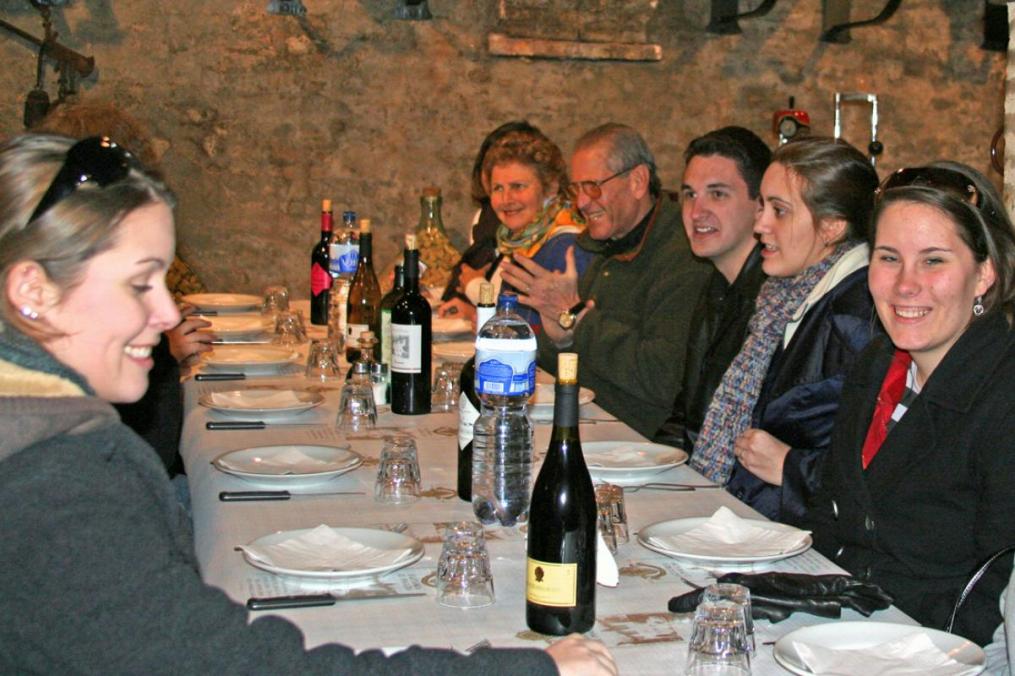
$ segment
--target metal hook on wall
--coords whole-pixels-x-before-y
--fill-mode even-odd
[[[834,119],[833,136],[837,139],[841,138],[842,132],[841,112],[843,103],[865,103],[871,105],[870,128],[871,138],[868,147],[868,152],[872,166],[876,167],[877,161],[877,156],[883,153],[884,147],[877,137],[879,120],[878,111],[878,99],[876,94],[860,92],[836,92],[834,96]]]

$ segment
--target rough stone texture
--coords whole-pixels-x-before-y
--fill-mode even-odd
[[[781,0],[766,17],[741,21],[742,35],[706,35],[709,1],[659,2],[642,37],[664,48],[661,62],[574,61],[494,57],[487,52],[487,35],[502,29],[499,0],[430,0],[433,22],[393,21],[394,0],[313,0],[304,19],[267,14],[266,0],[97,2],[76,0],[53,15],[65,44],[97,59],[96,73],[82,85],[83,96],[113,99],[152,128],[167,176],[181,197],[178,213],[180,249],[214,290],[258,291],[268,283],[287,282],[298,296],[308,294],[308,254],[315,240],[320,198],[332,197],[338,209],[352,207],[374,220],[377,264],[383,267],[396,256],[404,229],[418,222],[420,189],[433,182],[444,188],[444,218],[456,243],[464,244],[474,207],[469,200],[469,175],[475,151],[487,131],[509,119],[527,117],[568,150],[581,131],[613,119],[642,129],[655,153],[665,184],[676,186],[682,169],[681,151],[694,136],[719,125],[741,124],[774,143],[770,117],[792,95],[811,115],[814,133],[831,134],[834,91],[870,91],[879,94],[884,152],[880,172],[941,157],[963,160],[989,173],[989,141],[1002,122],[1006,55],[982,50],[982,4],[971,0],[931,0],[904,4],[889,24],[852,31],[851,44],[820,44],[820,4],[809,0]],[[34,51],[4,33],[0,43],[0,136],[19,132],[25,95],[35,83]],[[621,12],[628,3],[585,0],[533,2],[530,7],[580,8],[580,38],[622,39],[608,30],[608,12]],[[37,35],[42,32],[38,16],[26,0],[0,0],[0,16]],[[845,137],[863,146],[868,142],[867,111],[856,108],[844,117]],[[853,0],[853,17],[876,15],[884,0]],[[52,96],[57,78],[47,75]]]

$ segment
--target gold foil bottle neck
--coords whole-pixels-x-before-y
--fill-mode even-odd
[[[415,233],[408,233],[405,237],[405,248],[408,250],[417,250],[417,238]]]
[[[328,212],[332,211],[332,201],[329,199],[323,199],[321,204],[321,208],[323,212]]]
[[[557,379],[559,384],[577,384],[578,380],[578,357],[577,353],[560,353],[558,356],[558,375]]]
[[[361,234],[371,233],[371,223],[370,219],[366,218],[360,218],[359,221],[359,230]]]
[[[424,198],[436,198],[441,196],[441,188],[434,186],[428,186],[423,189],[422,194]]]
[[[494,287],[492,283],[488,282],[482,282],[480,286],[479,297],[479,304],[485,306],[494,305]]]

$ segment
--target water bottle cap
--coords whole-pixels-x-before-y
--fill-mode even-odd
[[[498,298],[498,309],[513,310],[517,307],[518,301],[518,297],[516,293],[508,291],[502,291]]]

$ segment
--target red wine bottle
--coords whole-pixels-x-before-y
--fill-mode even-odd
[[[472,499],[472,464],[474,425],[480,414],[481,403],[475,388],[475,354],[466,361],[461,371],[460,382],[458,444],[458,468],[457,489],[459,498],[470,503]],[[480,298],[476,310],[476,335],[487,320],[495,314],[496,308],[494,301],[494,286],[488,282],[483,282],[480,286]]]
[[[329,247],[333,223],[331,200],[325,198],[322,202],[322,209],[320,222],[321,234],[321,240],[312,248],[311,257],[310,286],[311,290],[311,323],[317,325],[327,325],[330,294],[333,280],[329,272],[330,261]]]
[[[581,449],[579,430],[577,354],[561,353],[558,360],[558,375],[555,387],[554,420],[547,454],[533,489],[529,520],[526,587],[526,622],[531,629],[544,634],[559,635],[588,631],[595,623],[596,550],[597,546],[597,510],[593,485]]]
[[[404,415],[417,415],[431,413],[431,364],[432,330],[431,307],[419,290],[419,253],[415,234],[407,234],[404,258],[405,290],[392,309],[392,321],[391,404],[392,412]]]

